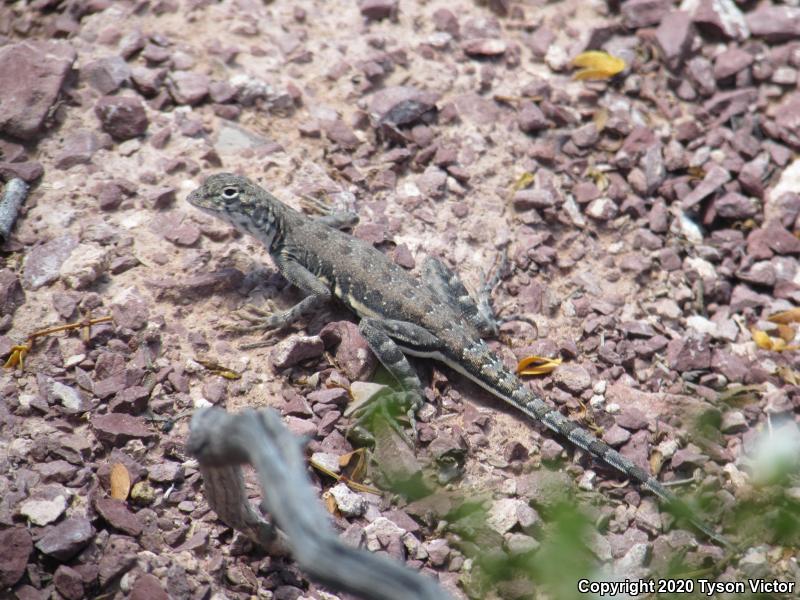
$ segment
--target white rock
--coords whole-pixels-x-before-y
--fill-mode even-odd
[[[330,492],[336,501],[338,509],[347,517],[357,517],[363,515],[367,507],[367,503],[363,496],[351,489],[345,483],[340,483],[330,489]]]
[[[43,499],[31,499],[22,503],[20,507],[20,513],[24,516],[33,524],[39,526],[44,526],[57,520],[64,512],[67,506],[66,499],[63,495],[59,495],[51,500]]]

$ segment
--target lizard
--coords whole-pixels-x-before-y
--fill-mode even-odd
[[[439,361],[513,407],[631,479],[673,508],[710,539],[723,546],[730,546],[729,542],[695,514],[657,478],[551,406],[521,381],[488,346],[483,338],[496,332],[496,324],[486,310],[486,303],[479,305],[470,295],[458,276],[437,258],[427,257],[422,266],[422,277],[418,278],[396,264],[374,246],[338,229],[336,214],[313,218],[295,210],[246,177],[229,173],[219,173],[210,176],[186,198],[190,204],[262,242],[282,276],[307,295],[288,310],[264,316],[257,329],[281,329],[337,298],[359,317],[359,329],[379,361],[404,389],[411,391],[411,413],[422,404],[422,384],[406,356],[422,357]]]

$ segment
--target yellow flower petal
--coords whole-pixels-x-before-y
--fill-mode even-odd
[[[626,63],[623,59],[601,51],[588,51],[578,55],[572,60],[572,65],[581,69],[574,74],[573,78],[577,80],[603,80],[608,79],[622,72],[627,67]]]

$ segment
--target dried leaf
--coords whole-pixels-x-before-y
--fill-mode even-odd
[[[651,453],[649,461],[651,473],[658,475],[662,468],[664,462],[664,458],[661,452],[656,449]]]
[[[380,495],[381,491],[352,480],[362,478],[366,469],[366,461],[364,456],[365,450],[362,448],[353,452],[340,456],[339,460],[340,466],[345,467],[352,466],[350,475],[335,473],[322,465],[312,460],[309,460],[310,465],[317,470],[330,477],[338,482],[342,482],[355,491],[363,492]],[[355,463],[351,466],[350,461],[356,455],[358,455]]]
[[[322,495],[323,500],[327,511],[332,515],[336,515],[338,511],[338,507],[335,499],[329,491],[325,491]]]
[[[21,370],[24,369],[24,359],[29,349],[27,346],[13,346],[11,353],[4,364],[4,368],[14,368],[18,366]]]
[[[339,457],[339,465],[345,475],[351,480],[358,482],[362,480],[366,473],[366,461],[364,448],[360,448],[352,452],[346,454]],[[355,460],[351,465],[354,458]]]
[[[593,115],[593,121],[598,132],[601,133],[604,129],[606,125],[609,118],[609,114],[607,108],[599,108]]]
[[[768,321],[775,323],[784,324],[796,323],[800,322],[800,308],[793,308],[788,310],[776,313],[768,317]]]
[[[514,183],[512,186],[512,193],[525,189],[529,187],[534,183],[535,177],[534,173],[528,172],[524,172]]]
[[[788,367],[782,367],[777,368],[776,372],[785,382],[791,385],[800,385],[800,372],[799,372]]]
[[[573,78],[577,80],[606,80],[624,71],[627,65],[623,59],[601,51],[588,51],[580,54],[573,59],[572,65],[581,69],[574,74]]]
[[[692,166],[687,169],[688,173],[693,180],[700,180],[704,179],[706,175],[706,171],[702,167],[696,166]]]
[[[740,385],[736,384],[730,386],[725,390],[719,393],[718,397],[719,401],[728,405],[737,406],[741,407],[758,401],[763,390],[763,385]]]
[[[223,366],[211,360],[198,358],[195,358],[195,361],[202,365],[209,371],[226,379],[235,380],[241,379],[241,374],[233,370]]]
[[[759,348],[767,350],[773,350],[773,345],[772,340],[768,334],[764,331],[751,328],[751,334],[754,341]]]
[[[771,337],[765,332],[751,327],[751,334],[756,344],[759,348],[778,352],[789,351],[794,351],[800,349],[800,345],[794,344],[787,344],[786,340],[780,337]]]
[[[609,184],[607,175],[604,172],[592,167],[585,172],[585,176],[591,178],[595,184],[601,192],[606,190]]]
[[[562,363],[562,360],[558,358],[549,358],[537,356],[529,356],[520,360],[517,367],[517,373],[520,375],[541,375],[548,374],[553,371],[556,367]]]
[[[785,324],[777,324],[777,330],[778,336],[783,340],[788,343],[793,341],[796,336],[796,331],[792,326]]]
[[[112,498],[123,501],[126,500],[130,491],[131,485],[130,475],[126,467],[121,463],[114,463],[112,466],[110,476],[110,494]]]

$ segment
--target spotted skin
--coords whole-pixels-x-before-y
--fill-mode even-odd
[[[245,177],[223,173],[210,176],[201,187],[190,194],[188,202],[262,241],[285,278],[309,295],[295,307],[265,320],[265,328],[286,324],[336,297],[361,318],[361,330],[379,360],[405,389],[421,390],[420,382],[404,355],[433,358],[447,365],[534,420],[538,421],[580,448],[638,482],[668,504],[681,508],[682,513],[689,514],[684,504],[653,476],[546,403],[512,373],[481,339],[481,332],[493,329],[485,314],[470,298],[460,280],[439,261],[430,258],[425,264],[421,281],[394,263],[371,245],[328,226],[326,220],[312,219],[292,209]],[[722,545],[729,543],[698,517],[690,517],[691,522],[708,537]]]

